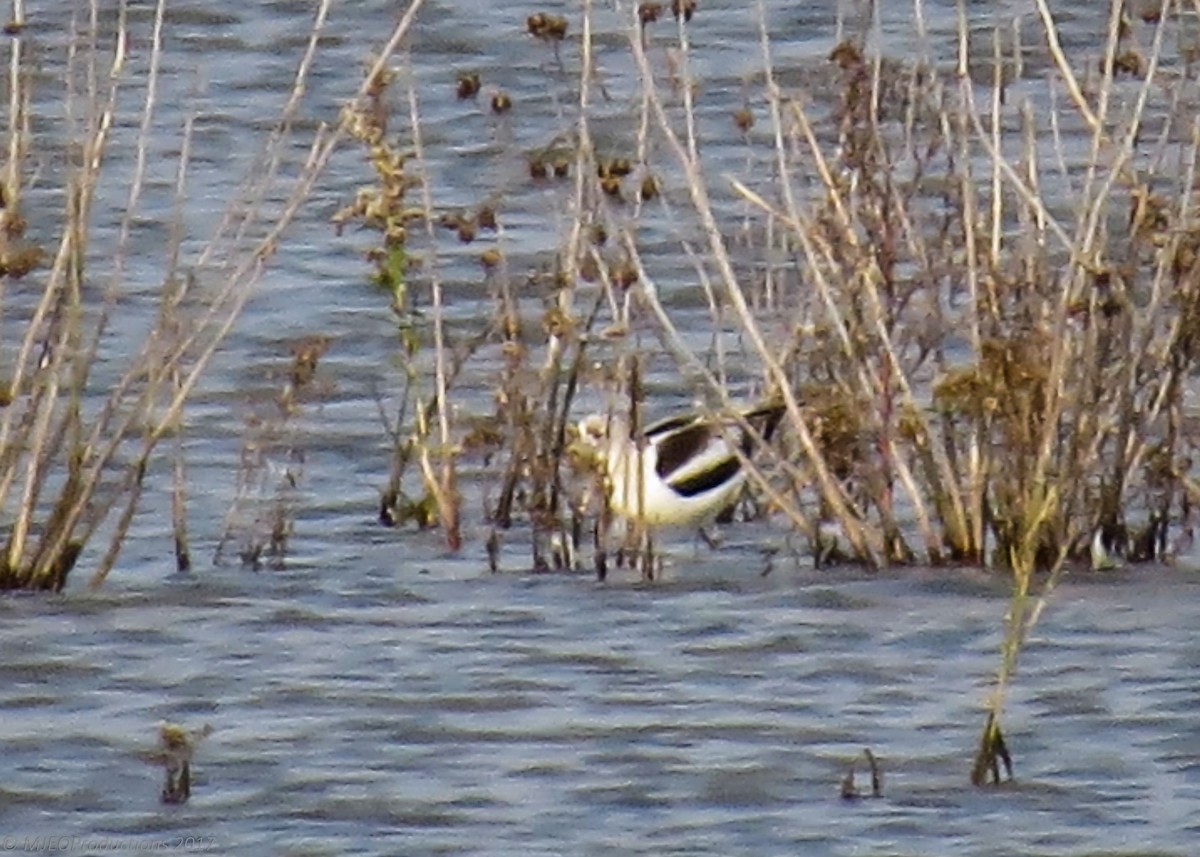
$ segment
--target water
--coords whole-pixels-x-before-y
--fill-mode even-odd
[[[1006,600],[1004,581],[971,571],[819,572],[780,558],[765,578],[758,543],[782,544],[781,524],[735,530],[719,552],[674,543],[668,579],[647,587],[620,577],[602,586],[582,574],[531,576],[519,531],[502,547],[502,575],[487,575],[481,510],[488,468],[473,463],[463,552],[448,556],[437,532],[386,531],[373,522],[389,453],[374,399],[394,407],[400,386],[393,326],[383,299],[364,282],[369,233],[334,236],[327,218],[369,179],[358,151],[340,153],[186,415],[190,500],[197,571],[175,576],[165,508],[170,470],[151,470],[145,505],[117,569],[100,592],[85,590],[87,555],[65,596],[10,594],[0,600],[0,736],[6,775],[0,783],[0,845],[17,850],[50,837],[127,838],[233,853],[558,855],[675,854],[1191,854],[1200,828],[1200,641],[1200,587],[1190,555],[1179,566],[1066,578],[1024,655],[1005,725],[1018,779],[1000,789],[974,790],[966,782],[998,653]],[[528,9],[430,4],[413,49],[432,179],[444,208],[498,199],[511,271],[542,265],[560,237],[544,229],[546,211],[568,222],[567,191],[528,183],[524,156],[563,131],[565,77],[551,50],[521,35]],[[214,225],[284,94],[311,16],[308,4],[173,4],[152,186],[127,273],[132,295],[153,295],[161,279],[178,129],[189,111],[197,117],[185,250],[194,252]],[[270,411],[294,340],[316,333],[332,338],[315,393],[266,452],[274,471],[292,465],[301,477],[283,499],[296,526],[282,568],[257,572],[209,563],[235,490],[247,419]],[[707,154],[740,173],[760,163],[729,128],[757,62],[753,12],[736,3],[704,3],[693,28]],[[363,56],[395,17],[394,3],[369,2],[336,11],[301,123],[331,119],[357,83]],[[833,6],[768,4],[777,60],[798,85],[820,74],[837,29]],[[160,806],[161,769],[147,762],[161,719],[215,727],[196,752],[193,798],[184,806]],[[482,241],[462,246],[449,234],[436,247],[456,322],[468,331],[487,310],[477,288]],[[613,61],[596,136],[620,150],[633,140],[629,69]],[[644,233],[663,282],[695,279],[677,240],[687,227],[651,219]],[[468,67],[513,95],[515,110],[503,118],[453,97],[455,73]],[[879,757],[886,780],[882,799],[840,800],[840,781],[865,746]],[[493,363],[481,359],[463,384],[466,410],[489,411]],[[119,182],[101,195],[94,248],[112,239],[124,199]],[[67,29],[59,4],[40,4],[29,32],[50,49]],[[1090,3],[1066,6],[1068,37],[1087,41],[1099,23]],[[926,5],[931,39],[951,37],[952,6]],[[668,364],[650,382],[670,405],[687,400]],[[893,50],[917,45],[904,17],[881,21]],[[597,13],[609,44],[620,44],[622,19],[606,7]],[[710,327],[702,302],[680,291],[666,298]],[[276,499],[273,479],[241,515],[263,514]],[[133,298],[116,329],[147,322]],[[117,146],[113,170],[129,169],[131,155]],[[562,46],[563,66],[573,68],[576,46]],[[132,61],[145,56],[144,18]],[[57,152],[37,155],[52,174]]]
[[[1199,584],[1185,573],[1128,574],[1102,583],[1067,583],[1027,651],[1006,724],[1018,780],[998,790],[976,791],[965,784],[1006,603],[995,586],[961,572],[860,578],[795,572],[748,576],[727,556],[698,578],[648,587],[598,584],[568,576],[438,579],[399,572],[382,545],[354,566],[260,576],[223,574],[170,581],[149,592],[7,599],[0,607],[5,716],[0,727],[8,774],[1,792],[5,834],[214,838],[220,852],[529,854],[932,853],[977,854],[1190,853],[1200,789],[1196,627]],[[183,807],[159,807],[160,770],[142,761],[160,718],[216,727],[198,751],[193,799]],[[838,783],[863,746],[881,758],[885,797],[844,803]]]

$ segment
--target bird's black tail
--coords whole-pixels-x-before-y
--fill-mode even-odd
[[[780,423],[786,411],[786,406],[781,399],[776,398],[767,401],[742,414],[746,421],[761,437],[764,442],[769,442]],[[744,446],[743,452],[748,454],[753,445],[754,440],[748,433]]]

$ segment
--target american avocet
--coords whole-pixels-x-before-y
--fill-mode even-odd
[[[715,414],[688,414],[668,418],[648,426],[639,437],[632,436],[627,420],[621,415],[589,415],[579,423],[580,438],[600,454],[605,469],[610,509],[627,520],[639,522],[651,528],[674,526],[704,526],[711,523],[735,501],[747,478],[743,458],[738,458],[737,449],[747,458],[753,450],[757,436],[769,441],[785,410],[781,403],[771,402],[746,410],[738,417]]]

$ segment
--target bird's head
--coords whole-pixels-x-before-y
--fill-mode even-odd
[[[578,434],[581,441],[596,450],[603,450],[607,448],[609,435],[609,421],[607,417],[601,414],[592,414],[583,418],[578,424]]]
[[[568,445],[566,452],[573,467],[580,471],[584,471],[603,476],[606,470],[606,462],[609,452],[610,423],[603,414],[592,414],[580,420],[575,428],[575,437]]]

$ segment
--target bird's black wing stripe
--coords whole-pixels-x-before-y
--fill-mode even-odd
[[[665,480],[670,480],[673,474],[686,467],[698,456],[712,455],[712,450],[706,455],[705,450],[721,433],[721,427],[710,420],[697,419],[694,414],[665,419],[653,424],[644,431],[646,441],[654,443],[657,453],[656,473]],[[770,403],[746,412],[743,417],[759,434],[763,440],[769,440],[778,426],[784,413],[783,405],[776,403]],[[740,437],[740,447],[744,455],[750,456],[754,440],[751,434],[730,423],[725,430]],[[680,484],[709,483],[709,470],[686,478]],[[723,459],[714,464],[714,469],[724,472],[728,465]],[[731,456],[733,464],[740,466],[735,456]],[[718,479],[707,488],[724,480]]]
[[[715,428],[703,422],[692,422],[672,432],[668,432],[655,440],[657,456],[656,470],[659,477],[665,480],[699,455],[710,443]]]
[[[678,494],[684,497],[691,497],[701,494],[719,487],[734,477],[741,468],[741,462],[734,456],[721,461],[711,468],[682,480],[670,482],[670,487]]]

